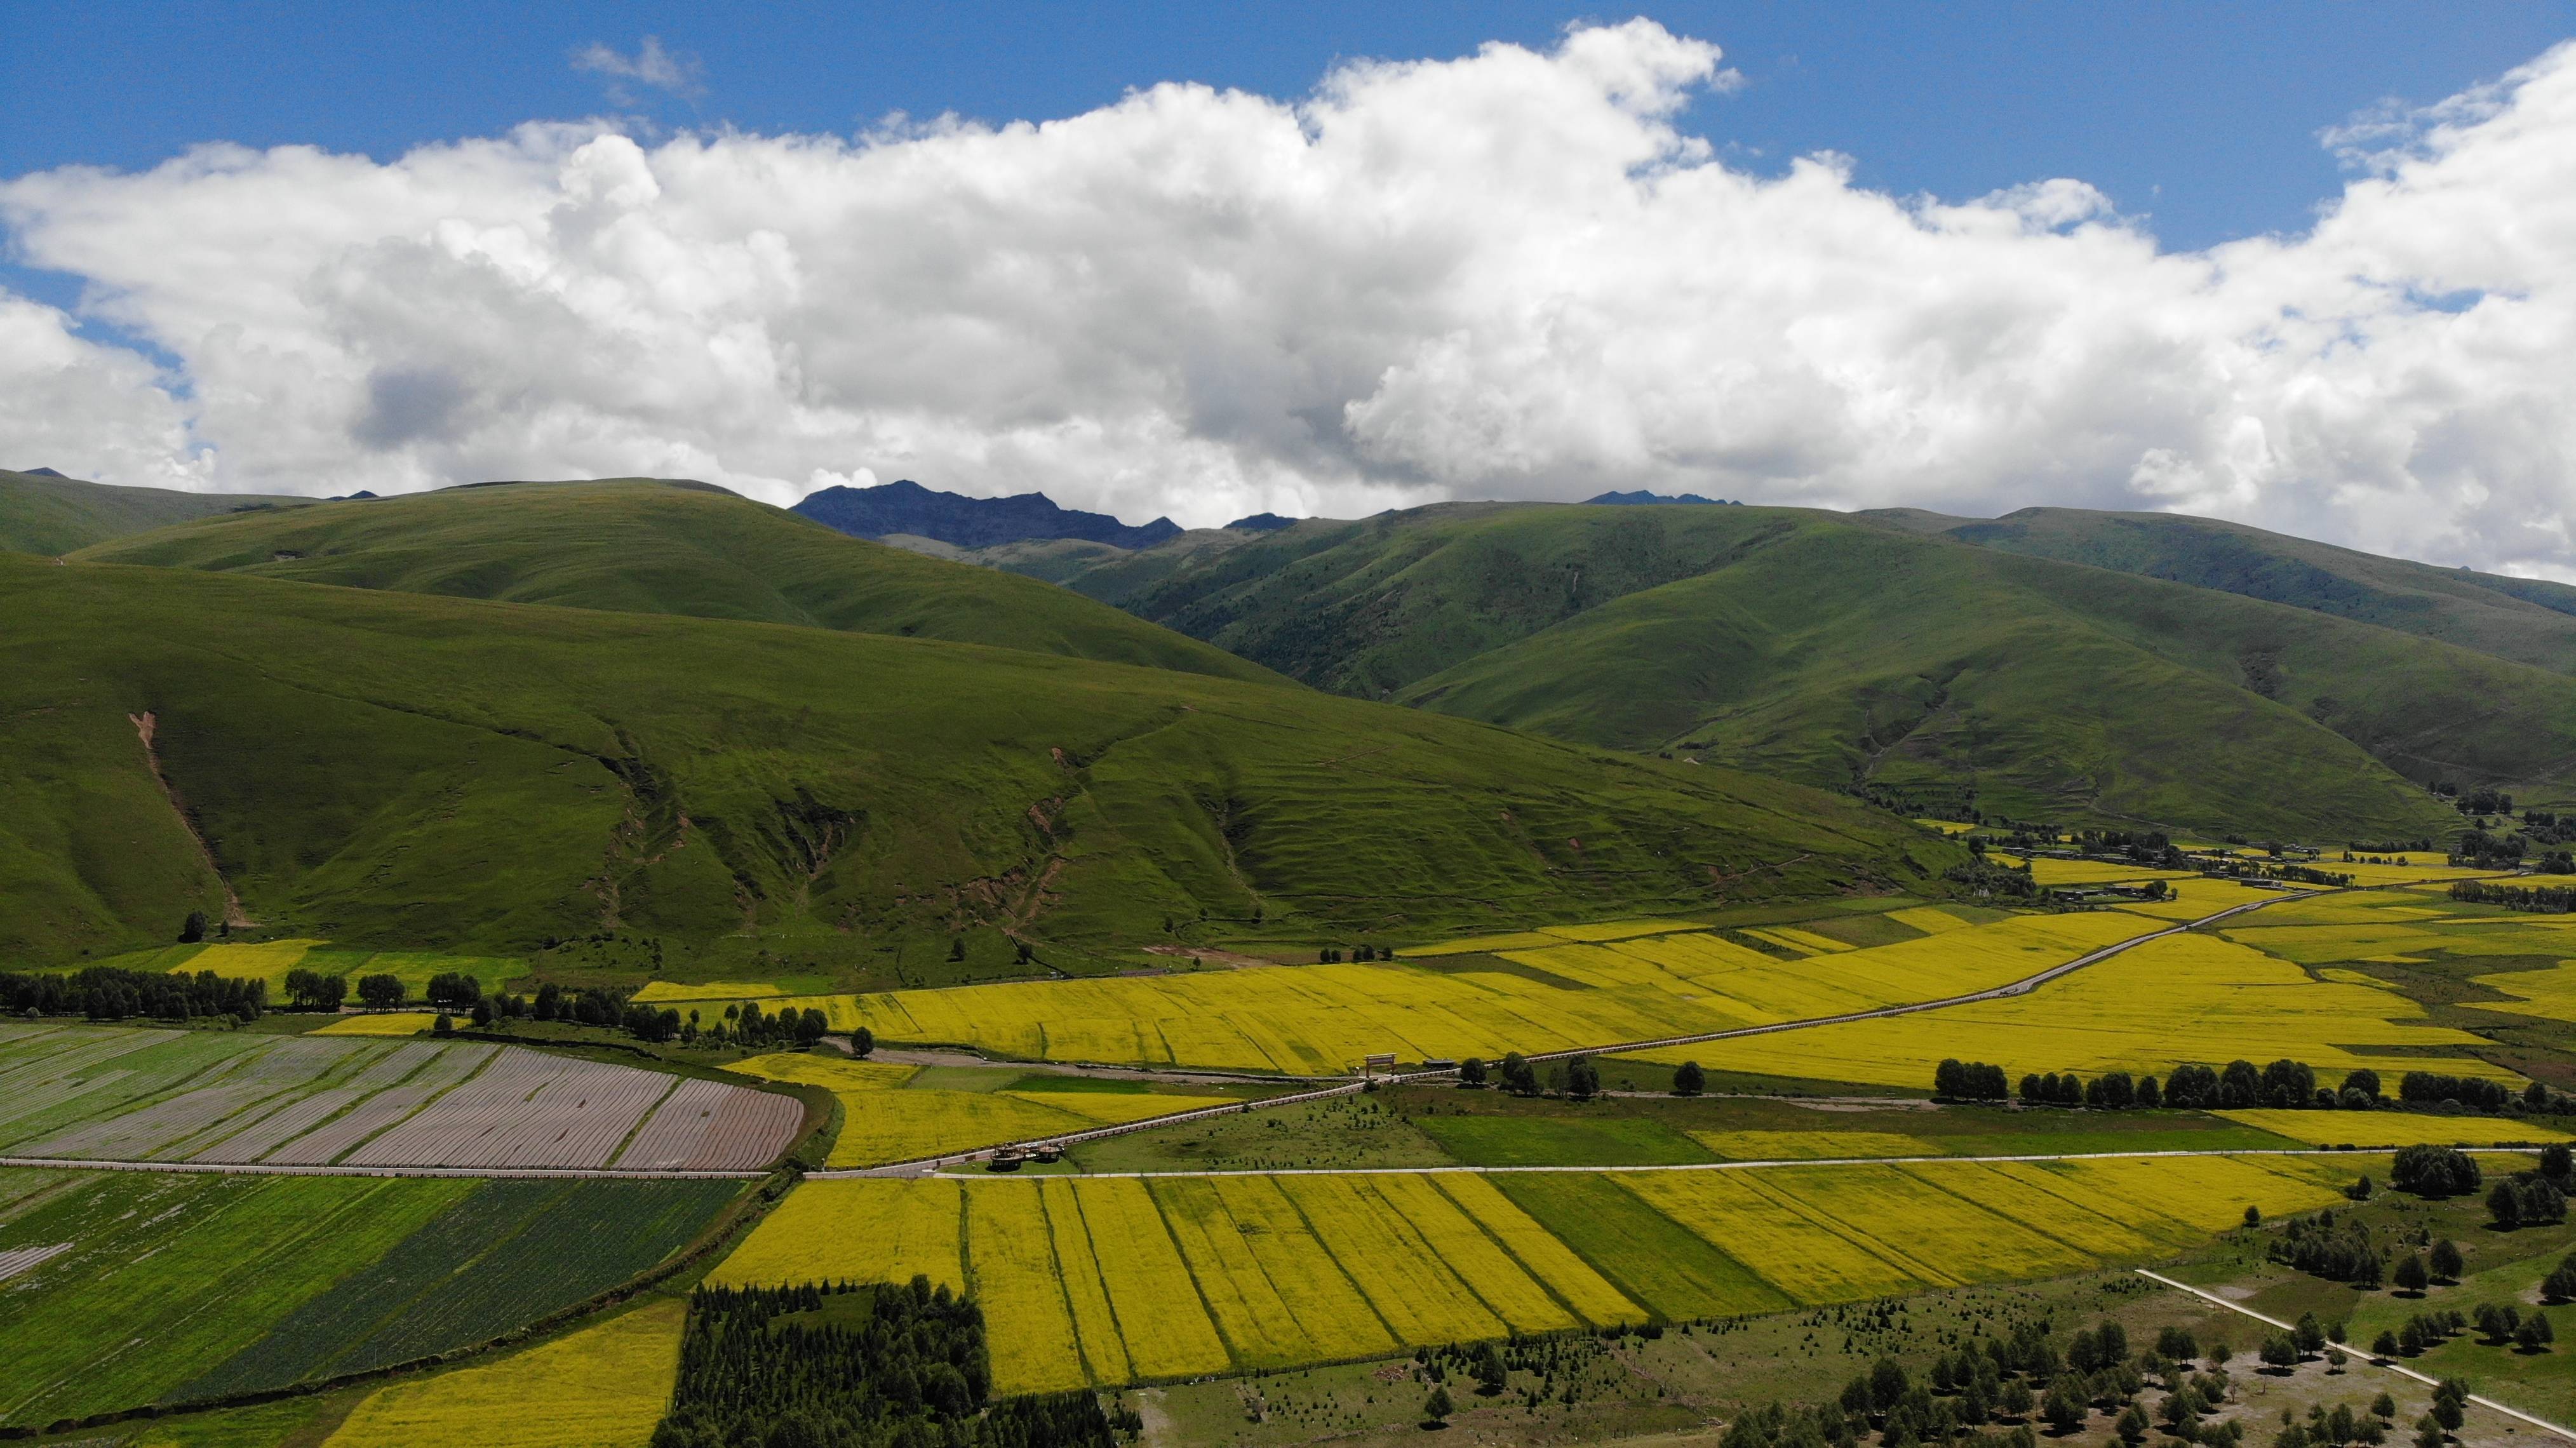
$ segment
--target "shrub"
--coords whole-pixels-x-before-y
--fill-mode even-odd
[[[2429,1197],[2443,1197],[2474,1192],[2481,1184],[2481,1174],[2475,1160],[2456,1148],[2426,1145],[2404,1147],[2395,1156],[2392,1171],[2392,1182],[2398,1189]]]
[[[2563,1221],[2566,1215],[2566,1198],[2559,1189],[2537,1173],[2524,1172],[2496,1183],[2488,1195],[2487,1206],[2497,1226],[2510,1229],[2525,1225],[2551,1224]]]

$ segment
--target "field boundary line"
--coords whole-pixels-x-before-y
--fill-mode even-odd
[[[547,1167],[451,1167],[428,1165],[381,1165],[357,1166],[328,1164],[236,1163],[0,1156],[0,1168],[323,1177],[659,1180],[762,1180],[771,1172],[759,1170],[618,1169]]]
[[[2211,1292],[2194,1287],[2145,1268],[2132,1269],[2139,1275],[2286,1332],[2293,1330],[2292,1325],[2265,1315]],[[2576,1431],[2480,1395],[2469,1394],[2469,1401],[2575,1442]],[[2394,1361],[2363,1352],[2355,1353],[2373,1365],[2429,1386],[2438,1386],[2438,1380]]]

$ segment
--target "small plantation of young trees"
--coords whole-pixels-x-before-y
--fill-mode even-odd
[[[845,1284],[743,1289],[699,1288],[693,1295],[673,1404],[651,1439],[654,1448],[726,1448],[743,1443],[772,1448],[1111,1448],[1120,1427],[1088,1391],[1024,1396],[990,1403],[991,1375],[983,1314],[975,1304],[918,1275],[908,1285],[868,1287]]]

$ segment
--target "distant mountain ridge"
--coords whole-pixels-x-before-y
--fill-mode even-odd
[[[1712,499],[1693,493],[1686,493],[1674,496],[1660,495],[1647,490],[1621,491],[1612,490],[1585,500],[1586,505],[1718,505],[1741,506],[1733,500]]]
[[[1183,530],[1166,517],[1133,527],[1109,515],[1061,508],[1040,492],[984,500],[927,488],[909,479],[867,488],[832,486],[805,497],[791,511],[841,532],[866,539],[907,536],[927,538],[968,550],[1036,539],[1077,539],[1133,550],[1147,548],[1179,535]]]

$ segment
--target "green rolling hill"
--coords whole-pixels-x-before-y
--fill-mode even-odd
[[[1988,521],[1923,514],[1894,515],[1959,542],[2185,583],[2407,632],[2563,673],[2576,673],[2576,586],[2386,558],[2221,521],[2174,515],[2031,508]]]
[[[2576,679],[2539,665],[2560,615],[2477,584],[2443,595],[2444,570],[2391,564],[2442,622],[2412,631],[2215,587],[1969,542],[1957,520],[1750,507],[1612,507],[1467,504],[1296,528],[1178,555],[1179,541],[1066,573],[1068,585],[1323,687],[1625,749],[1676,750],[1834,788],[1867,785],[1927,801],[1972,790],[1986,811],[2018,818],[2278,833],[2327,841],[2436,833],[2459,821],[2422,787],[2443,780],[2559,797],[2576,774]]]
[[[220,494],[104,485],[46,474],[0,470],[0,551],[59,556],[114,538],[197,519],[305,506],[309,499],[235,494]]]
[[[802,517],[702,484],[629,478],[594,482],[477,485],[414,495],[208,518],[101,544],[74,555],[74,562],[115,562],[238,573],[275,580],[630,612],[679,614],[978,643],[1257,681],[1285,682],[1259,665],[1060,589],[1017,576],[946,562],[846,536]]]
[[[9,719],[0,800],[0,954],[56,962],[166,941],[187,909],[217,909],[227,883],[262,929],[365,945],[601,959],[693,977],[821,976],[862,986],[1139,965],[1138,946],[1402,938],[1532,920],[1707,908],[1713,902],[1925,885],[1964,854],[1860,803],[1768,778],[1623,755],[1301,689],[943,640],[314,586],[212,572],[0,557],[0,716]],[[136,723],[148,713],[165,795]]]

